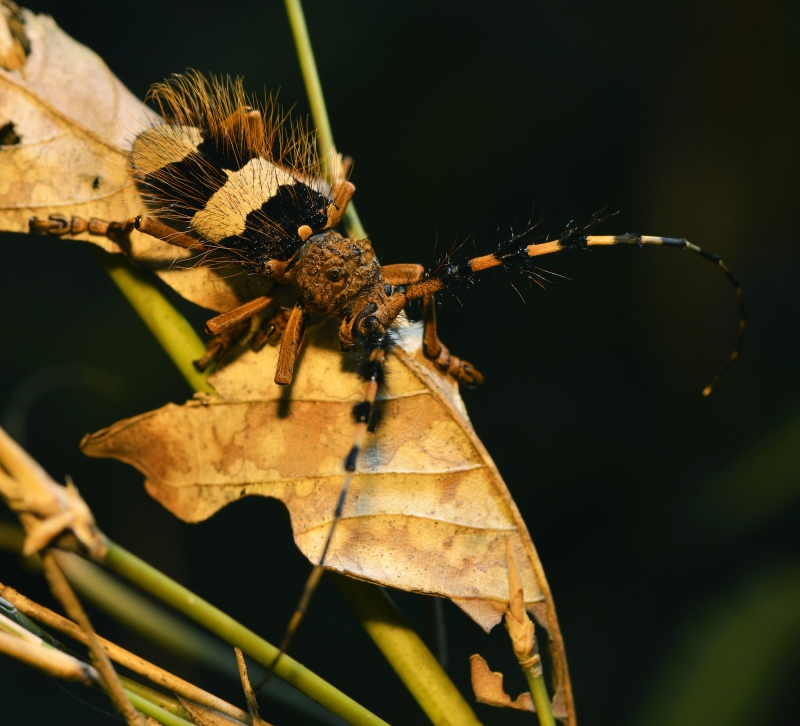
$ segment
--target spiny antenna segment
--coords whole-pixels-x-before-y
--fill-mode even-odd
[[[449,265],[436,271],[423,280],[408,287],[406,293],[408,299],[418,298],[444,289],[457,282],[489,269],[504,266],[525,267],[532,258],[571,249],[577,249],[597,246],[634,245],[639,246],[652,245],[684,249],[692,252],[711,262],[721,269],[734,288],[740,316],[736,343],[734,349],[721,369],[703,390],[703,395],[707,397],[741,352],[746,319],[741,286],[718,255],[708,252],[684,239],[629,234],[617,235],[586,235],[585,231],[601,220],[595,216],[583,228],[569,224],[562,239],[527,245],[523,240],[526,233],[513,238],[499,246],[497,252],[467,260],[459,264]]]
[[[280,659],[287,649],[306,612],[323,573],[324,567],[336,528],[341,518],[349,489],[354,475],[359,454],[363,446],[366,434],[374,431],[379,419],[378,411],[373,409],[379,388],[383,381],[383,367],[388,339],[384,336],[376,343],[377,347],[372,350],[362,375],[366,380],[364,399],[353,407],[353,413],[356,425],[352,445],[344,461],[345,476],[319,562],[313,569],[308,578],[298,604],[288,625],[278,653],[256,688],[257,691],[269,679]]]

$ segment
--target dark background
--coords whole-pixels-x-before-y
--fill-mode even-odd
[[[564,276],[544,291],[514,277],[525,304],[502,274],[442,303],[439,327],[448,346],[483,370],[487,384],[463,395],[476,429],[494,458],[529,525],[556,598],[582,724],[794,724],[800,722],[797,677],[800,673],[800,570],[798,553],[800,397],[798,332],[800,252],[797,229],[800,9],[790,2],[594,2],[556,3],[307,3],[306,11],[337,145],[353,158],[358,210],[383,262],[433,262],[456,241],[470,240],[463,250],[488,251],[509,229],[525,229],[535,202],[543,233],[557,235],[568,221],[605,208],[620,212],[599,231],[679,236],[720,254],[743,283],[750,320],[743,358],[708,400],[699,394],[734,344],[737,316],[731,288],[718,270],[692,255],[652,248],[602,250],[545,259],[542,266]],[[23,412],[27,447],[57,479],[71,473],[107,534],[272,640],[279,640],[310,567],[295,549],[282,509],[272,501],[248,497],[200,525],[181,524],[146,496],[138,473],[116,462],[83,459],[76,445],[83,434],[170,401],[183,402],[191,392],[84,245],[4,234],[0,281],[4,343],[0,359],[0,409]],[[305,114],[307,105],[286,16],[280,2],[36,2],[75,38],[93,48],[138,97],[153,83],[184,68],[243,75],[250,90],[281,87],[281,98]],[[394,724],[422,723],[424,717],[328,582],[324,583],[291,654]],[[74,701],[37,673],[3,658],[0,667],[4,723],[92,724],[112,721]],[[468,655],[479,651],[510,675],[515,670],[501,627],[488,637],[448,602],[449,673],[468,694]],[[101,632],[239,702],[236,687],[170,658],[96,614]],[[49,603],[42,581],[2,554],[2,581]],[[486,724],[530,723],[530,716],[476,707]],[[399,593],[396,600],[414,623],[422,621],[421,598]],[[280,725],[306,720],[266,702],[261,714]],[[514,695],[524,688],[520,678],[510,677]]]

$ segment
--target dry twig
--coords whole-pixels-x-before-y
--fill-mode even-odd
[[[59,600],[67,613],[81,628],[86,635],[92,659],[100,674],[105,688],[129,726],[142,726],[146,723],[144,717],[136,710],[125,692],[117,674],[96,633],[88,617],[60,567],[52,550],[47,550],[43,556],[44,571],[54,596]]]
[[[71,482],[64,486],[58,484],[0,427],[0,495],[18,516],[27,532],[23,552],[26,557],[41,550],[69,530],[78,542],[71,543],[80,546],[95,559],[102,559],[107,549],[106,540],[97,527],[90,509]]]
[[[41,639],[35,642],[28,638],[20,637],[0,630],[0,652],[10,656],[26,664],[37,668],[53,676],[67,680],[82,683],[86,685],[96,685],[99,681],[99,677],[94,668],[63,652],[45,645]]]
[[[95,557],[103,557],[107,550],[106,540],[97,527],[90,509],[70,481],[65,488],[54,482],[40,466],[0,428],[0,493],[19,518],[27,534],[22,554],[31,555],[41,550],[70,530],[80,547]],[[68,614],[86,633],[92,657],[107,691],[130,726],[143,726],[145,721],[129,700],[110,661],[102,648],[89,620],[51,550],[46,550],[43,555],[44,570],[53,593],[62,604]]]
[[[99,636],[99,642],[112,660],[155,683],[179,695],[222,713],[246,724],[251,724],[252,720],[246,712],[216,696],[170,673],[123,648]],[[21,612],[49,628],[66,635],[84,645],[88,645],[88,638],[78,625],[49,609],[31,600],[10,587],[4,587],[0,582],[0,595],[11,603]]]
[[[254,726],[269,726],[269,724],[260,717],[255,692],[250,681],[244,656],[240,648],[236,647],[234,649],[239,672],[243,689]]]

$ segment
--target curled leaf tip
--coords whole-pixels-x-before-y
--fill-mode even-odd
[[[470,657],[471,679],[476,700],[480,703],[501,708],[509,708],[531,712],[535,712],[535,707],[530,693],[524,692],[514,700],[507,694],[503,686],[503,673],[491,671],[485,659],[477,653]]]

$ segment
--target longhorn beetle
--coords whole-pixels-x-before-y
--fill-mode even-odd
[[[272,278],[273,290],[206,322],[208,331],[216,336],[197,366],[204,367],[249,327],[242,325],[269,308],[284,287],[294,287],[297,296],[291,311],[278,310],[264,321],[250,341],[254,348],[281,337],[275,383],[290,386],[308,318],[313,311],[340,319],[339,338],[343,349],[363,357],[364,397],[354,408],[354,433],[351,449],[343,455],[344,481],[319,563],[315,566],[279,651],[284,653],[318,582],[366,436],[376,425],[374,402],[382,382],[384,361],[392,350],[392,325],[409,301],[422,299],[424,324],[423,351],[442,373],[469,387],[482,384],[483,376],[472,364],[451,354],[438,337],[435,312],[435,294],[497,267],[532,272],[534,258],[566,250],[620,245],[676,247],[694,252],[719,267],[734,287],[740,314],[737,342],[725,365],[702,392],[707,395],[740,353],[745,322],[741,287],[720,258],[682,239],[633,234],[609,235],[587,234],[603,217],[594,214],[585,225],[570,224],[560,239],[529,242],[529,231],[501,242],[493,252],[456,263],[448,261],[431,273],[414,263],[379,266],[370,240],[342,236],[336,229],[354,192],[340,162],[331,182],[322,179],[314,136],[305,125],[290,121],[270,98],[261,109],[244,92],[241,80],[206,78],[194,71],[153,86],[148,97],[159,106],[163,122],[143,131],[134,142],[130,158],[131,171],[153,213],[122,222],[58,217],[31,220],[32,232],[63,234],[84,230],[116,238],[134,229],[170,244],[197,252],[200,263],[233,266],[246,273]],[[186,231],[168,226],[161,219],[173,220]]]

